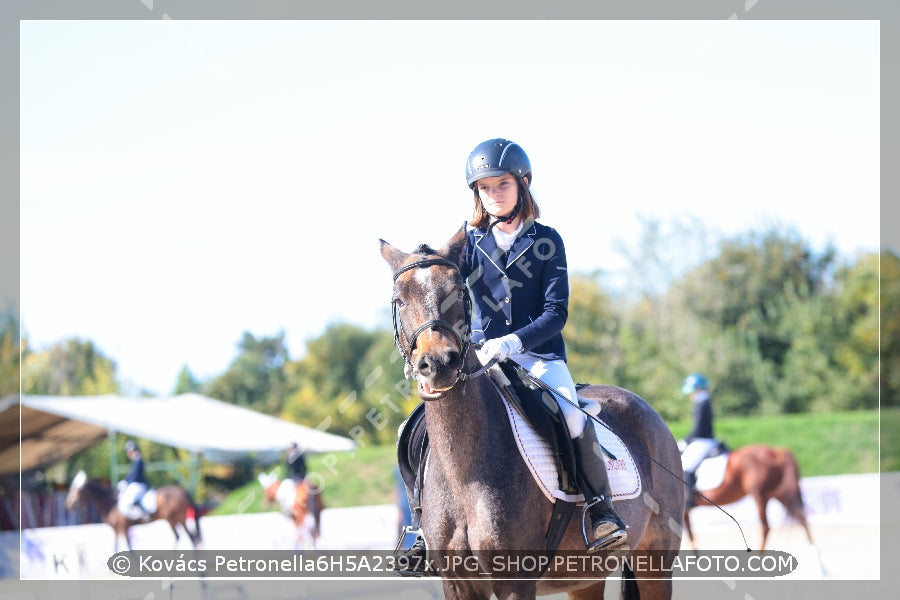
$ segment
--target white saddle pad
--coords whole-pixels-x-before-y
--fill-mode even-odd
[[[157,509],[157,493],[155,489],[149,489],[144,493],[139,502],[140,506],[143,507],[146,512],[151,515],[155,513]],[[133,520],[140,520],[145,516],[139,508],[133,504],[124,506],[120,502],[119,509],[126,518]]]
[[[154,489],[149,489],[144,495],[141,499],[140,503],[143,508],[151,515],[155,513],[157,509],[157,491]]]
[[[728,452],[721,455],[704,459],[696,470],[695,473],[697,477],[696,489],[701,491],[713,489],[721,484],[724,478],[725,469],[728,458]]]
[[[504,398],[504,402],[520,453],[546,497],[553,503],[557,499],[572,502],[583,502],[584,498],[582,494],[573,495],[565,493],[559,489],[556,461],[549,444],[538,435],[527,421]],[[638,497],[641,491],[641,480],[635,463],[631,454],[619,437],[607,427],[595,423],[594,429],[597,436],[598,443],[609,451],[616,459],[605,458],[606,468],[614,501]]]

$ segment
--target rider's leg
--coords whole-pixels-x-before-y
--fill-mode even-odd
[[[573,439],[580,482],[587,504],[594,541],[588,543],[587,547],[588,553],[600,550],[624,550],[628,549],[626,525],[613,510],[610,486],[605,465],[594,432],[593,420],[587,419],[581,435]]]
[[[717,445],[716,440],[709,438],[697,438],[688,443],[681,453],[681,459],[685,478],[686,488],[685,493],[686,509],[693,507],[693,492],[697,482],[696,471],[700,464],[711,450]]]
[[[612,508],[611,493],[606,469],[594,431],[593,421],[574,405],[577,401],[577,393],[574,382],[564,360],[549,361],[527,354],[518,354],[510,357],[565,398],[556,398],[575,446],[579,484],[587,502],[594,542],[588,542],[587,550],[592,552],[602,549],[618,550],[627,548],[626,526]]]
[[[686,485],[685,498],[685,505],[686,511],[694,506],[694,500],[693,496],[694,488],[696,487],[697,479],[696,473],[692,470],[683,471]]]

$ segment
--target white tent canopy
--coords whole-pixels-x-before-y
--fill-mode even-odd
[[[22,467],[48,464],[38,456],[30,456],[29,442],[37,441],[48,432],[46,428],[30,426],[30,422],[53,415],[60,422],[75,421],[88,425],[84,430],[90,440],[85,446],[97,442],[97,430],[122,433],[200,454],[206,459],[215,462],[230,462],[250,458],[261,464],[277,462],[292,440],[309,453],[322,453],[353,450],[357,444],[347,438],[283,420],[197,394],[185,394],[164,397],[130,398],[115,395],[87,396],[21,396],[21,451]],[[0,412],[19,409],[17,397],[4,399]]]

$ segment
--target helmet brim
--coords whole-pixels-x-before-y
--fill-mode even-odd
[[[506,169],[500,168],[495,168],[491,169],[487,169],[479,170],[478,172],[467,178],[467,182],[470,188],[474,188],[474,185],[478,180],[489,177],[498,177],[509,173],[516,174]]]

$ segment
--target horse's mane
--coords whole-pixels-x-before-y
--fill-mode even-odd
[[[94,499],[103,506],[103,510],[107,510],[116,504],[116,490],[108,487],[101,480],[91,479],[86,482],[84,486],[85,490],[90,492]]]
[[[415,249],[414,253],[421,255],[425,257],[437,254],[439,253],[431,247],[427,243],[422,243]]]

